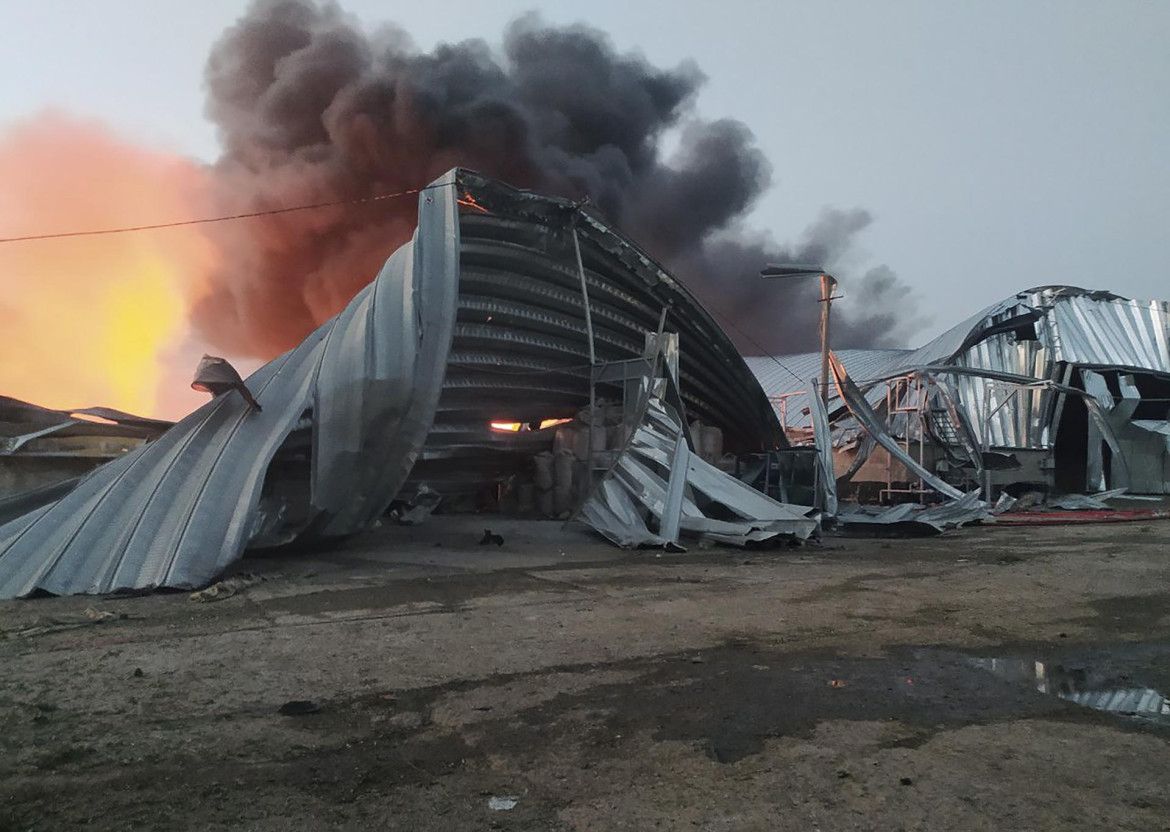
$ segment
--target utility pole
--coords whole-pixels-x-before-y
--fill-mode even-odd
[[[835,278],[823,271],[820,275],[821,289],[821,297],[820,301],[822,305],[820,319],[821,353],[821,396],[827,413],[829,398],[829,355],[830,333],[830,318],[831,304],[834,297],[833,293],[837,285]]]
[[[821,266],[812,264],[771,264],[760,272],[763,277],[771,279],[790,279],[816,276],[820,278],[821,294],[820,330],[821,348],[821,367],[820,390],[821,397],[827,412],[829,399],[829,364],[831,303],[836,298],[834,292],[838,284],[837,280]]]

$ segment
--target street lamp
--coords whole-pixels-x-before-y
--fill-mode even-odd
[[[829,373],[829,332],[831,301],[836,298],[833,294],[838,281],[821,266],[813,264],[770,264],[760,272],[763,277],[771,279],[790,279],[816,276],[820,278],[821,290],[820,302],[822,305],[820,319],[821,353],[821,396],[827,412],[829,397],[828,379]]]

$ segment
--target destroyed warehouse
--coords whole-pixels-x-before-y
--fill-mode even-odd
[[[745,357],[685,287],[588,206],[515,188],[456,168],[418,192],[418,229],[340,314],[243,381],[220,359],[206,357],[193,384],[214,398],[174,425],[106,410],[53,411],[9,399],[0,403],[0,598],[205,585],[248,549],[337,540],[368,528],[389,512],[398,522],[420,522],[432,511],[482,510],[583,521],[617,545],[682,548],[695,539],[740,545],[810,538],[826,517],[864,519],[837,504],[838,491],[867,502],[902,503],[894,519],[905,520],[913,504],[942,504],[916,519],[937,530],[984,518],[1002,493],[1170,492],[1170,312],[1168,304],[1061,286],[1035,288],[992,306],[917,350],[848,350],[829,356],[834,380],[826,409],[815,384],[821,355]]]
[[[763,391],[728,337],[682,285],[595,213],[569,201],[523,192],[457,168],[419,192],[417,232],[338,316],[249,377],[249,398],[228,389],[150,442],[130,448],[86,475],[0,501],[0,597],[204,585],[250,547],[340,538],[371,526],[397,498],[406,514],[439,500],[473,505],[486,492],[566,517],[573,511],[616,543],[675,545],[684,533],[735,543],[810,536],[818,526],[810,508],[778,503],[729,474],[739,459],[786,447],[786,438]]]
[[[982,488],[985,498],[1031,490],[1069,495],[1123,488],[1134,494],[1170,494],[1170,304],[1164,301],[1139,301],[1069,286],[1049,286],[1028,290],[989,307],[916,350],[846,350],[836,353],[830,410],[834,466],[840,485],[864,497],[891,501],[918,497],[945,484],[958,493]],[[771,399],[788,435],[796,442],[811,441],[813,426],[804,380],[818,375],[819,354],[747,358]]]

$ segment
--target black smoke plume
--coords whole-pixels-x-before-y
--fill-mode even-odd
[[[767,262],[790,259],[836,262],[870,218],[863,212],[827,212],[792,252],[742,231],[738,224],[769,185],[771,169],[745,125],[733,120],[702,121],[694,113],[694,98],[705,78],[694,64],[658,69],[638,55],[618,53],[604,33],[584,26],[552,27],[533,14],[509,24],[498,52],[480,39],[441,45],[429,53],[416,50],[406,32],[389,25],[369,34],[337,6],[306,0],[259,0],[217,42],[207,64],[207,113],[218,127],[224,152],[212,171],[221,208],[232,213],[390,193],[424,185],[457,164],[522,187],[589,201],[688,284],[727,326],[745,352],[789,352],[815,348],[816,286],[765,285],[758,272]],[[406,200],[277,215],[214,229],[225,262],[195,314],[196,325],[215,346],[238,355],[270,357],[292,346],[348,302],[413,230],[416,204]],[[899,323],[909,320],[907,291],[884,266],[842,287],[866,300],[836,319],[834,341],[839,346],[889,345],[901,336]],[[679,150],[668,159],[660,149],[664,133],[680,130]]]

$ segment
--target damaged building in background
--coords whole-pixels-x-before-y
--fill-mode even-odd
[[[64,494],[80,477],[157,437],[171,426],[172,422],[130,415],[110,408],[94,407],[71,410],[51,409],[0,395],[0,523],[23,512],[21,507],[55,494]]]
[[[1005,493],[1083,494],[1122,489],[1134,494],[1170,494],[1170,304],[1164,301],[1139,301],[1069,286],[1049,286],[1028,290],[988,308],[917,350],[845,350],[835,353],[829,419],[837,487],[866,501],[892,503],[981,492],[988,502]],[[820,354],[747,358],[770,397],[790,439],[796,444],[813,442],[815,409],[801,380],[819,374]]]
[[[815,509],[774,500],[734,476],[765,476],[765,489],[786,496],[799,478],[768,488],[768,471],[812,465],[809,453],[793,452],[761,386],[727,336],[683,286],[595,213],[575,203],[521,191],[457,168],[420,192],[417,232],[338,316],[240,383],[233,371],[209,358],[200,366],[195,384],[215,398],[167,430],[111,420],[146,433],[95,470],[5,498],[0,523],[0,598],[161,587],[191,588],[206,584],[248,548],[343,538],[369,527],[389,509],[415,521],[439,504],[452,509],[489,507],[547,516],[578,517],[618,544],[677,546],[688,536],[739,544],[808,537],[819,528]]]

